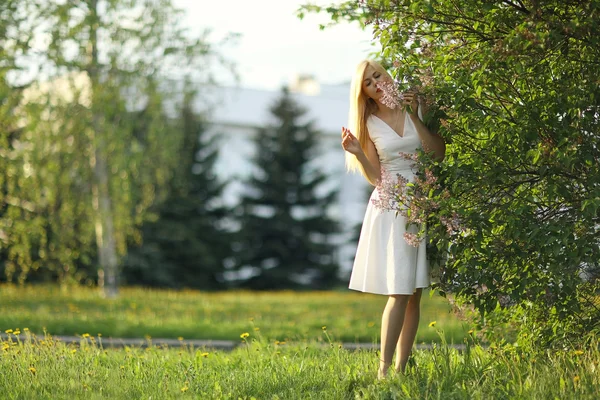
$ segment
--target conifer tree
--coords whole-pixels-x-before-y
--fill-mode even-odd
[[[255,139],[256,155],[254,161],[257,170],[246,182],[246,192],[243,196],[239,207],[241,226],[236,244],[238,268],[252,271],[250,277],[239,281],[239,286],[263,290],[285,288],[329,288],[337,282],[338,267],[335,254],[335,235],[338,231],[338,224],[326,213],[338,193],[332,190],[323,194],[321,188],[327,177],[312,162],[317,154],[319,133],[310,122],[306,122],[305,112],[284,88],[281,96],[270,110],[275,123],[258,131]]]
[[[231,239],[230,234],[221,228],[228,211],[222,204],[222,193],[224,186],[217,178],[214,172],[214,165],[218,156],[215,137],[208,138],[202,122],[192,108],[192,95],[188,94],[182,108],[179,122],[184,133],[180,153],[180,165],[170,183],[170,194],[156,209],[156,219],[145,224],[142,230],[143,240],[142,246],[130,251],[125,270],[125,275],[128,283],[155,286],[186,287],[201,289],[218,289],[226,286],[222,276],[224,259],[230,254]]]

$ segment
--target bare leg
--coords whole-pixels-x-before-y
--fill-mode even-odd
[[[422,289],[418,288],[410,297],[408,302],[401,332],[400,338],[397,344],[397,355],[395,369],[398,372],[404,372],[413,346],[418,328],[420,317],[420,304]]]
[[[381,354],[380,365],[377,378],[381,379],[385,377],[392,362],[394,351],[403,326],[405,312],[410,295],[390,295],[383,313],[381,331]]]

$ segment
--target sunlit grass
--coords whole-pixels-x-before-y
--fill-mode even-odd
[[[213,293],[190,291],[152,290],[136,288],[122,288],[117,299],[103,299],[97,289],[73,287],[63,291],[57,286],[24,286],[1,285],[0,290],[0,330],[18,327],[28,327],[32,332],[40,334],[46,331],[54,335],[101,334],[105,337],[139,337],[201,339],[215,339],[238,340],[240,333],[259,327],[270,339],[285,340],[312,340],[320,338],[322,326],[326,325],[334,341],[378,343],[381,314],[387,297],[347,291],[333,292],[256,292],[240,291]],[[437,295],[423,293],[422,316],[417,342],[439,342],[439,337],[430,329],[425,329],[433,321],[446,332],[445,337],[448,342],[463,343],[468,327],[452,312],[447,300]]]
[[[103,350],[98,338],[86,337],[78,345],[66,345],[55,341],[49,336],[19,341],[11,334],[8,340],[0,341],[0,392],[4,398],[45,399],[92,399],[99,398],[122,399],[142,398],[251,399],[569,399],[596,399],[600,383],[598,343],[590,348],[573,351],[555,352],[533,359],[522,357],[514,348],[486,349],[471,344],[463,353],[442,344],[431,350],[415,351],[416,365],[405,375],[393,374],[384,383],[375,380],[378,357],[373,350],[348,351],[335,342],[317,343],[313,341],[290,343],[274,342],[254,332],[240,340],[243,345],[229,353],[200,348],[164,349],[155,347]]]

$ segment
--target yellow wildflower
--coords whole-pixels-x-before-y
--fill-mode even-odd
[[[72,349],[71,352],[73,354],[74,354],[78,351],[76,349]]]
[[[29,368],[29,371],[33,374],[37,373],[36,372],[36,368],[32,366],[32,367]]]
[[[81,336],[84,338],[90,337],[89,333],[85,333]]]
[[[179,341],[183,341],[184,338],[180,336],[177,338]]]
[[[250,334],[246,332],[244,333],[243,333],[239,336],[243,339],[245,339],[249,337],[250,335]]]
[[[434,327],[436,325],[436,321],[431,321],[433,322],[430,322],[428,326],[430,327]]]
[[[19,335],[21,333],[19,329],[18,328],[14,331],[14,335]]]
[[[202,357],[207,358],[209,355],[209,353],[207,352],[205,352],[201,354]]]
[[[6,332],[4,333],[9,334],[13,332],[13,330],[11,329],[9,329],[4,331]]]
[[[325,331],[326,331],[327,327],[326,326],[322,326],[322,330]]]
[[[187,386],[185,386],[181,388],[181,392],[184,393],[189,389]]]
[[[22,330],[24,330],[24,332],[29,332],[29,328],[26,327]]]
[[[585,353],[581,350],[576,350],[572,353],[575,355],[581,355]]]

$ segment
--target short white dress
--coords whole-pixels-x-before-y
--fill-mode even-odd
[[[358,291],[386,295],[400,294],[409,295],[414,293],[416,289],[430,286],[431,281],[429,263],[426,256],[426,238],[421,241],[417,248],[407,243],[404,237],[406,230],[406,218],[393,211],[386,211],[376,207],[372,201],[380,196],[376,187],[369,200],[362,226],[350,280],[349,288]],[[412,119],[405,113],[403,136],[401,137],[384,121],[373,115],[368,118],[367,123],[368,132],[377,150],[381,164],[394,178],[398,173],[410,181],[414,180],[416,171],[411,167],[413,162],[402,158],[399,153],[416,153],[417,149],[422,147],[421,142]],[[409,232],[416,233],[418,228],[411,225]]]

